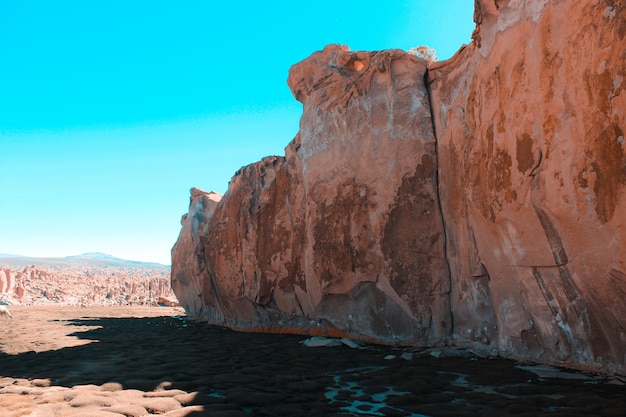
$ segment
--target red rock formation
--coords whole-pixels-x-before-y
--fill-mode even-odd
[[[23,304],[28,305],[54,303],[74,305],[110,305],[155,304],[160,297],[175,298],[169,282],[169,270],[165,267],[157,267],[135,266],[131,267],[83,265],[77,264],[47,264],[22,266],[0,263],[0,300],[13,304]]]
[[[435,143],[427,93],[423,80],[427,63],[401,51],[373,52],[352,52],[341,46],[330,46],[290,69],[289,84],[294,94],[304,105],[300,134],[286,149],[286,158],[272,157],[242,169],[231,181],[228,192],[220,202],[206,202],[212,196],[193,189],[190,212],[184,220],[182,234],[173,250],[173,288],[188,313],[208,318],[212,322],[243,328],[312,327],[320,332],[339,329],[357,336],[393,342],[428,344],[444,342],[450,330],[449,273],[445,258],[443,229],[437,195]]]
[[[400,51],[356,52],[332,45],[291,68],[288,84],[304,108],[299,133],[286,149],[286,157],[271,157],[238,171],[223,198],[194,189],[179,241],[172,250],[172,285],[187,313],[233,328],[311,333],[335,332],[387,343],[466,345],[507,356],[626,374],[626,226],[626,146],[624,138],[626,103],[623,86],[626,82],[626,9],[615,1],[478,0],[476,4],[474,41],[449,61],[434,64]]]
[[[222,196],[217,193],[207,193],[194,187],[191,192],[189,213],[184,215],[181,222],[182,229],[177,241],[172,250],[172,259],[177,261],[172,261],[171,280],[171,286],[181,304],[191,316],[199,316],[204,308],[203,287],[211,283],[203,281],[209,278],[206,264],[204,250],[204,244],[198,237],[207,235],[208,218],[209,220]]]
[[[624,372],[626,347],[626,146],[623,134],[626,127],[626,9],[622,2],[581,0],[564,2],[530,1],[481,1],[476,12],[476,42],[460,51],[452,60],[433,66],[429,74],[438,142],[442,205],[446,222],[448,256],[452,273],[452,300],[456,342],[476,341],[496,346],[502,355]]]

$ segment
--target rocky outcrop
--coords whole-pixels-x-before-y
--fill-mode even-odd
[[[329,46],[291,69],[288,83],[297,99],[305,105],[299,135],[286,149],[286,158],[272,157],[242,169],[233,178],[224,199],[193,189],[189,214],[183,218],[183,231],[173,251],[172,286],[190,315],[205,317],[212,322],[242,328],[326,333],[341,331],[360,337],[394,342],[427,344],[444,342],[450,332],[449,273],[445,258],[443,225],[437,196],[435,143],[427,93],[424,84],[425,62],[401,51],[377,52],[352,52],[341,46]]]
[[[46,261],[33,258],[0,259],[0,301],[10,304],[35,305],[52,303],[70,305],[130,305],[175,304],[176,300],[170,285],[170,271],[166,266],[144,265],[137,263],[132,266],[110,265],[87,262],[73,261],[66,258],[50,258]],[[28,266],[21,266],[25,262],[29,262]]]
[[[172,286],[188,314],[238,329],[345,335],[387,343],[423,345],[462,345],[505,356],[626,374],[626,313],[622,302],[626,293],[625,210],[626,150],[624,135],[626,100],[623,91],[626,51],[624,6],[611,1],[476,1],[474,41],[450,60],[434,64],[401,51],[355,52],[333,44],[291,68],[288,83],[295,97],[304,104],[299,134],[286,148],[285,157],[269,157],[236,173],[224,197],[193,188],[189,213],[183,219],[182,233],[172,251]]]
[[[474,43],[459,52],[452,60],[432,67],[428,74],[438,141],[442,204],[447,234],[447,257],[451,264],[454,342],[481,342],[498,348],[502,355],[624,372],[626,347],[626,145],[623,134],[626,127],[626,9],[622,3],[611,1],[554,1],[481,2],[476,11],[477,29]]]

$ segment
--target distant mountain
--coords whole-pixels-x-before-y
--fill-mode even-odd
[[[169,270],[171,266],[158,263],[137,261],[121,259],[108,254],[97,252],[92,252],[79,255],[69,256],[61,258],[59,257],[30,257],[6,254],[0,254],[0,263],[15,266],[26,266],[30,265],[63,267],[68,266],[107,267],[130,268],[150,268],[165,269]]]
[[[119,258],[112,256],[112,255],[100,252],[89,252],[83,254],[77,255],[67,256],[64,258],[71,259],[96,259],[101,260],[105,259],[112,260],[121,260],[123,259]]]

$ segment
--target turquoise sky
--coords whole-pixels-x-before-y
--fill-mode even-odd
[[[405,49],[424,44],[436,49],[440,59],[450,58],[463,43],[470,43],[474,0],[412,1],[220,2],[208,1],[63,1],[0,1],[0,252],[31,256],[64,256],[97,251],[128,259],[170,263],[170,251],[180,231],[180,218],[187,210],[191,186],[224,193],[235,170],[268,155],[284,155],[284,147],[296,135],[301,109],[286,85],[289,67],[330,43],[347,44],[352,50]]]

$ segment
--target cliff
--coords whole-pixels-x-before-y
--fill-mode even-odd
[[[295,97],[304,105],[299,134],[286,148],[285,157],[269,157],[236,173],[224,197],[194,189],[180,236],[172,251],[172,287],[188,314],[237,329],[343,335],[386,343],[422,345],[462,345],[504,356],[626,374],[626,250],[626,146],[624,138],[626,99],[622,93],[626,72],[625,7],[612,1],[573,0],[566,2],[477,0],[473,41],[450,60],[433,64],[401,51],[355,52],[333,44],[291,68],[288,83]]]
[[[588,367],[624,373],[626,346],[626,148],[623,131],[626,124],[626,38],[626,8],[617,1],[558,1],[495,2],[495,7],[482,2],[477,9],[478,27],[474,44],[461,51],[451,62],[435,66],[429,73],[438,143],[442,201],[447,237],[447,257],[450,263],[455,342],[480,340],[498,348],[503,355]]]
[[[304,105],[300,134],[287,146],[285,158],[271,157],[243,169],[234,176],[224,199],[193,189],[189,215],[184,218],[182,234],[172,252],[172,287],[190,315],[207,317],[210,321],[240,328],[286,329],[326,333],[337,329],[358,337],[410,343],[438,343],[450,334],[449,272],[445,257],[443,227],[437,195],[435,142],[424,78],[426,63],[402,51],[380,52],[352,52],[341,46],[329,46],[291,69],[288,83],[295,95]]]

